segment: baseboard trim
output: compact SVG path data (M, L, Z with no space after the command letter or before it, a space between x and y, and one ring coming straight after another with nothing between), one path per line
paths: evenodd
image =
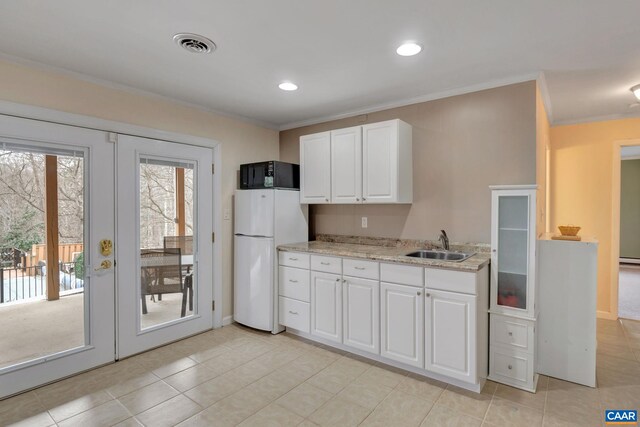
M231 315L229 316L223 317L222 322L222 326L227 326L233 323L233 316Z
M597 318L612 320L617 320L617 317L611 314L613 313L609 312L598 310L597 313Z

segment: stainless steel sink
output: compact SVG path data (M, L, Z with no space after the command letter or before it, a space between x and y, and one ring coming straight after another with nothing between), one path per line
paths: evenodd
M411 257L429 259L448 261L457 262L461 262L476 254L474 253L469 253L457 252L438 250L419 250L405 255Z

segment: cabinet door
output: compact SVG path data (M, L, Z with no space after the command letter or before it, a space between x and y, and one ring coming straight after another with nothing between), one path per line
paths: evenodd
M350 277L346 276L343 280L343 322L344 326L343 331L344 335L343 344L372 353L379 354L379 314L380 310L379 303L379 281Z
M342 343L342 288L341 284L342 280L340 275L316 272L311 272L311 334L320 337Z
M300 139L300 170L301 178L300 187L300 199L301 203L318 204L325 203L329 203L331 199L331 158L330 131L316 134L303 136Z
M398 120L363 125L363 203L389 203L398 201L398 153L399 139Z
M388 358L414 366L424 368L424 319L423 288L385 283L381 283L381 355Z
M425 369L464 381L476 383L476 297L471 295L426 289L425 302Z
M535 190L494 190L492 198L492 251L491 280L491 308L493 312L531 317L535 314L533 302L535 277L535 211Z
M362 193L362 126L355 127L331 131L331 183L332 187L331 196L332 203L361 203Z

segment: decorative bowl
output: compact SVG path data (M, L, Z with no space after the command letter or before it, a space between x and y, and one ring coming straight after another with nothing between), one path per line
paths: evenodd
M566 225L562 226L557 226L560 231L561 235L566 236L577 236L577 235L581 228L580 226Z

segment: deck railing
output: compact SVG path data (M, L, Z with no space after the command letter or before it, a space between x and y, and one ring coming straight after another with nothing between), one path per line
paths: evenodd
M37 298L46 298L47 287L46 266L33 266L23 268L14 268L0 269L0 304L4 303ZM81 292L84 288L84 283L83 278L76 277L75 272L75 263L71 262L61 263L60 264L60 291L61 295L69 293Z

